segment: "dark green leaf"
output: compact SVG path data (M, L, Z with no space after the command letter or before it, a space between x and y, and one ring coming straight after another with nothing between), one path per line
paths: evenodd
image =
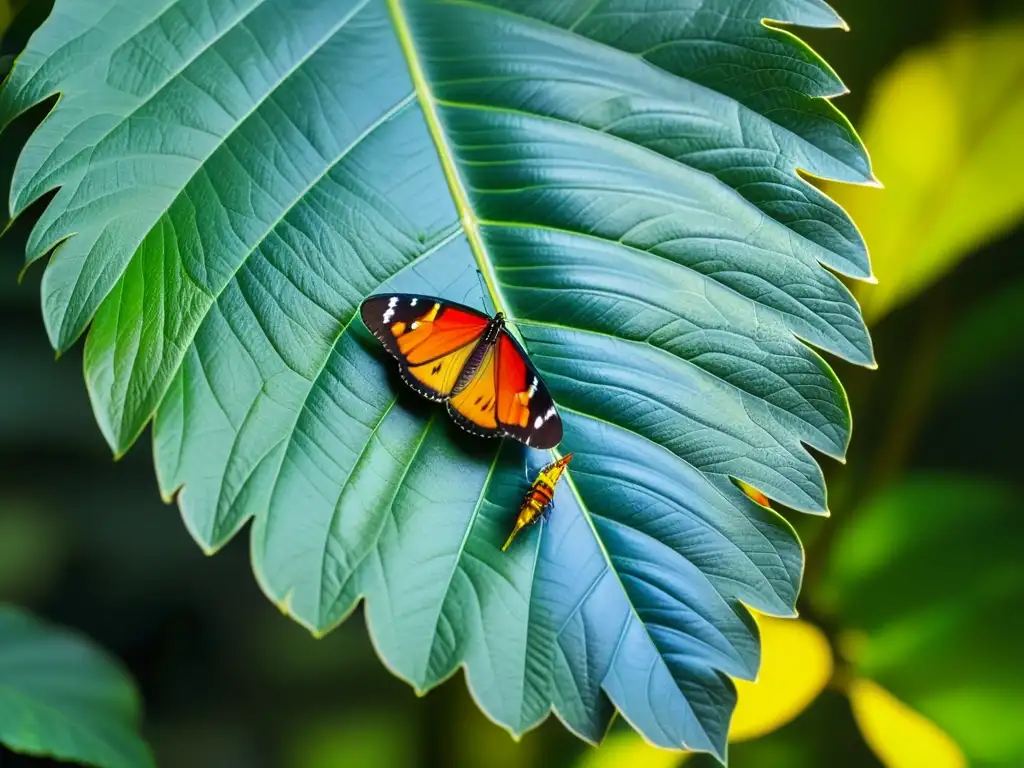
M207 551L220 547L252 517L254 568L265 591L318 633L338 624L365 595L370 630L387 665L422 690L464 665L479 704L516 734L540 722L553 706L572 730L599 739L615 706L654 743L722 753L735 691L723 673L748 678L757 672L758 639L740 600L767 613L792 614L802 564L799 543L783 519L748 500L729 479L739 477L789 507L820 514L827 510L821 472L806 446L840 458L849 437L849 409L837 379L808 343L859 363L872 363L871 345L856 304L830 269L858 278L870 273L863 244L845 214L795 172L859 182L871 179L866 154L850 125L824 98L844 90L832 70L794 36L762 24L762 16L809 26L839 26L840 19L821 1L661 3L655 9L634 0L216 0L59 2L0 91L0 117L6 120L59 91L62 100L22 153L11 193L16 215L48 191L59 189L28 240L30 261L56 249L42 279L45 322L54 346L64 350L88 327L86 377L100 427L117 453L127 450L153 416L157 472L166 497L176 494L191 533ZM504 309L548 383L566 421L563 450L577 453L549 523L524 535L507 557L498 552L525 488L525 448L463 438L442 412L409 394L354 316L362 297L393 289ZM477 269L491 290L482 304Z
M0 741L14 751L108 768L136 768L154 765L148 749L137 733L139 705L134 687L124 672L101 652L83 639L56 628L47 626L14 608L0 604Z
M1016 725L1024 720L1024 662L1019 651L1024 645L1024 622L1018 609L1024 599L1024 523L1018 490L980 479L939 476L916 477L869 502L839 537L819 601L837 614L851 631L850 649L860 673L876 680L948 732L976 765L1016 767L1024 761L1024 738Z
M1011 362L1021 358L1024 353L1024 335L1018 332L1024 322L1024 282L1014 282L1004 286L978 303L956 321L948 340L943 346L941 362L937 365L938 375L937 387L940 395L947 396L963 391L993 371L1003 368Z

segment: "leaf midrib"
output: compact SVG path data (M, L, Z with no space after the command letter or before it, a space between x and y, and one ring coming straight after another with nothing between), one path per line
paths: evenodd
M506 303L501 293L493 267L479 230L479 222L470 204L467 192L456 167L452 150L448 143L437 109L437 101L427 81L425 72L415 45L402 0L386 0L395 28L399 44L407 63L416 93L430 134L433 141L458 214L475 259L496 309L508 315Z
M480 221L473 211L468 195L460 177L437 110L437 101L430 88L405 15L402 0L387 0L402 50L406 58L418 97L456 206L474 256L497 310L505 313L510 322L516 323L516 316L508 311L508 306L501 293L493 266L479 230ZM565 479L601 552L609 571L613 573L626 599L632 619L638 622L661 664L665 664L660 647L654 640L636 609L607 549L596 528L589 509L572 479L570 470L566 469ZM564 455L555 447L550 452L557 460ZM692 706L680 690L680 695L694 714ZM710 735L705 732L705 736L711 741ZM628 627L628 618L623 628ZM461 3L471 5L476 3Z

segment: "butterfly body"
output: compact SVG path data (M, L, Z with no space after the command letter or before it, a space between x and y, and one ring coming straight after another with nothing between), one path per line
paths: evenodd
M573 454L569 453L541 470L533 482L522 503L513 530L502 547L502 551L507 550L513 540L521 530L537 522L550 508L553 502L556 484L572 458Z
M535 448L553 448L562 438L562 426L550 394L524 350L508 331L502 312L490 317L472 308L428 296L409 294L380 294L364 300L360 312L364 323L399 362L402 378L413 389L428 399L445 403L452 418L461 428L478 435L492 437L511 437Z
M498 312L490 321L480 339L467 360L452 391L452 396L456 395L466 388L477 372L487 353L497 341L499 334L503 331L505 326L503 313Z

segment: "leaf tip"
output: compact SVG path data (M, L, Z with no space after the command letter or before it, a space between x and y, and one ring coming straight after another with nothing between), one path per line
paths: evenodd
M166 491L162 486L158 486L158 488L162 501L166 504L170 505L178 502L179 498L184 487L184 483Z
M728 746L727 735L723 735L720 745L717 738L710 743L709 753L723 768L727 768L728 762Z
M111 430L101 422L100 425L105 438L112 450L113 454L113 461L118 462L128 453L135 442L135 438L125 439L124 433Z
M30 268L34 262L29 262L24 264L17 274L16 281L19 286L21 285ZM13 220L11 219L7 224L8 228ZM0 231L0 237L2 237L4 233ZM6 232L6 226L3 232Z
M272 602L284 616L294 617L298 620L291 611L290 607L292 599L293 589L289 589L281 598L276 599L266 591ZM320 631L317 627L313 627L303 624L316 638L316 632ZM256 578L262 582L262 580L258 574ZM302 624L301 620L299 623Z

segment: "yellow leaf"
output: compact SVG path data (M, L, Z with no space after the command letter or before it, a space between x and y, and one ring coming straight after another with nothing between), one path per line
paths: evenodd
M865 679L858 679L851 684L849 693L854 715L866 741L887 768L966 768L967 760L955 741L931 721L902 702L876 683Z
M771 508L769 499L760 491L756 488L741 480L737 479L736 482L742 491L750 498L757 503L765 507Z
M689 755L685 753L663 749L649 745L634 731L618 731L607 736L600 746L588 749L577 763L576 768L676 768L684 763Z
M736 681L739 699L730 727L729 741L740 741L755 738L773 731L794 719L815 699L831 678L833 666L832 653L827 639L817 627L798 619L783 619L754 614L761 631L762 647L761 668L756 682Z
M935 281L969 253L1011 228L1024 214L1024 175L1020 171L1020 137L1024 135L1024 88L1018 86L1024 76L1024 23L960 34L937 46L920 50L903 57L877 84L861 131L884 190L833 184L826 191L852 215L867 241L878 285L857 285L866 320L873 322Z

